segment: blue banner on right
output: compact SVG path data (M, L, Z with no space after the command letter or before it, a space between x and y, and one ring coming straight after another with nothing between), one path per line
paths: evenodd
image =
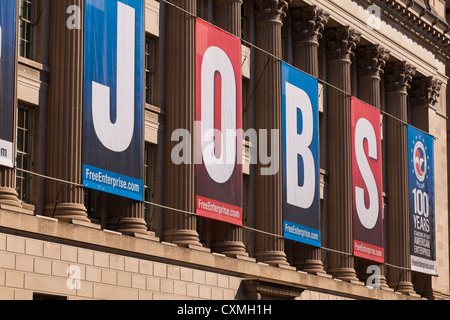
M408 126L408 144L409 166L409 200L410 224L411 269L420 272L433 275L436 275L436 255L435 232L435 195L434 172L434 139L432 136L412 127Z

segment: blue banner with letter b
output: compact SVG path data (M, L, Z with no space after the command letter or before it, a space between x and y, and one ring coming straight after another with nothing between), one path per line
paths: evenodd
M321 247L320 214L320 175L319 152L319 122L318 99L318 80L282 62L282 88L283 164L283 211L284 219L283 224L284 236L288 239L318 247Z

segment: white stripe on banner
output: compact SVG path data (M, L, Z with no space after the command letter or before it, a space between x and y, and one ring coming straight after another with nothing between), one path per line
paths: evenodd
M2 52L2 28L0 24L0 58L1 60Z
M411 269L420 272L427 274L436 275L436 261L415 256L411 255Z
M13 168L13 143L4 140L0 140L0 165L6 166L12 168Z
M110 113L110 88L106 86L93 82L92 87L92 108L94 128L99 139L105 147L114 152L122 152L128 149L133 138L135 111L134 105L135 79L135 10L129 6L118 2L117 51L117 89L116 121L112 124Z
M105 11L105 0L87 0L87 5L93 6L94 7L102 11Z

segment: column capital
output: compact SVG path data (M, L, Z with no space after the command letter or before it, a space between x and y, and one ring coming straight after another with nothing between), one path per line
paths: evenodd
M311 6L307 7L302 7L294 8L292 12L293 14L293 37L295 43L312 42L318 45L318 41L322 38L322 34L329 19L330 15L324 12L323 9L319 8L316 6Z
M361 77L374 77L379 78L383 72L390 55L389 51L379 45L370 45L358 48L356 52L356 58L358 74Z
M282 23L282 21L285 17L291 0L255 0L255 16L257 22L267 22Z
M440 91L443 84L433 77L421 77L415 79L411 83L410 98L411 96L411 104L414 106L429 106L434 107L438 101L438 99L440 96Z
M328 60L340 60L350 62L355 50L357 45L361 38L361 34L357 32L352 28L348 26L342 26L344 27L331 28L326 30L327 42Z
M410 86L412 80L416 72L416 68L409 63L405 61L395 62L386 64L385 72L386 88L387 92L401 92L406 93Z

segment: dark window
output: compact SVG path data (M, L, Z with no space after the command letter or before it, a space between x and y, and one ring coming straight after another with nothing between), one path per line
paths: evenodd
M20 0L20 8L19 21L20 25L19 30L19 55L28 59L34 59L34 50L33 46L34 42L35 24L35 11L36 5L35 0Z
M19 104L18 110L17 125L17 154L16 163L18 170L16 176L16 187L18 194L20 200L26 203L31 203L31 175L23 170L32 171L32 136L32 124L33 112L31 108Z

